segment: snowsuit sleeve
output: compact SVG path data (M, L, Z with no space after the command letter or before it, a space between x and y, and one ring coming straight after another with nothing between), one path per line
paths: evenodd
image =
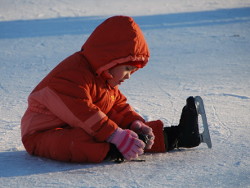
M109 119L107 115L103 112L95 105L94 105L92 100L95 93L92 86L93 84L93 80L90 75L82 74L84 73L79 74L76 70L69 70L58 73L49 80L45 87L37 90L30 95L30 100L34 100L43 105L50 112L69 125L73 127L79 127L83 129L90 135L94 137L98 141L105 141L110 134L112 134L117 127L117 124L110 119ZM37 105L32 107L38 108Z
M136 120L140 120L144 122L146 121L127 103L127 100L125 96L118 90L118 95L116 101L116 102L108 114L108 115L110 118L111 119L122 128L125 129L125 128L129 128L131 123Z

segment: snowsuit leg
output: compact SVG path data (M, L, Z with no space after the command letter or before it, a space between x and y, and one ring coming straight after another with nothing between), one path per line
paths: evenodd
M144 151L147 152L154 152L158 153L158 152L162 153L160 152L165 152L167 151L166 148L167 145L165 137L163 130L164 129L163 125L164 126L162 121L158 120L154 121L146 122L147 125L153 129L153 134L154 132L155 138L154 143L151 149L148 149Z
M103 161L106 156L108 152L110 147L109 143L101 142L96 142L92 136L88 135L85 131L79 128L66 127L68 128L58 128L41 132L38 132L31 135L23 136L22 141L26 149L29 154L61 161L70 162L87 162L98 163Z

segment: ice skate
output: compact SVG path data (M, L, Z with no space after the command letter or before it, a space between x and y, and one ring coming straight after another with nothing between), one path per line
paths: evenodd
M206 116L203 103L201 97L196 96L198 97L191 97L187 98L186 103L187 104L183 107L181 116L180 121L178 126L165 127L164 130L164 134L166 135L168 144L168 151L177 148L181 147L190 148L198 146L201 142L205 142L208 146L210 149L212 146L211 141L208 129L207 123ZM204 131L200 134L199 130L198 119L198 115L201 115L203 122Z
M195 100L193 97L189 97L186 101L186 105L183 108L180 120L179 125L178 124L180 135L179 133L178 147L184 147L188 148L195 147L199 145L201 141L199 133L198 119L198 115L195 104Z

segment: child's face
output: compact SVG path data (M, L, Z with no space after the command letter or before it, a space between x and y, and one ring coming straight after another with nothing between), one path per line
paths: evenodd
M137 67L129 65L118 65L120 66L116 66L110 69L109 72L113 77L113 78L108 80L108 84L112 87L114 87L121 84L123 82L127 79L129 79L131 74L137 70Z

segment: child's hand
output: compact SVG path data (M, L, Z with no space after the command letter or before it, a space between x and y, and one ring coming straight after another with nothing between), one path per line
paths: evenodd
M152 128L151 128L145 124L142 121L138 120L137 120L132 123L130 129L131 127L131 131L132 130L138 134L142 134L147 135L147 136L149 139L147 142L147 144L145 148L146 149L151 149L151 148L154 143L154 139L155 137L153 133Z
M124 130L120 128L117 128L115 132L109 137L107 141L116 145L117 149L121 152L125 159L129 160L137 158L140 155L144 153L144 150L143 150L145 146L144 142L139 139L138 140L138 135L134 132L128 129Z

